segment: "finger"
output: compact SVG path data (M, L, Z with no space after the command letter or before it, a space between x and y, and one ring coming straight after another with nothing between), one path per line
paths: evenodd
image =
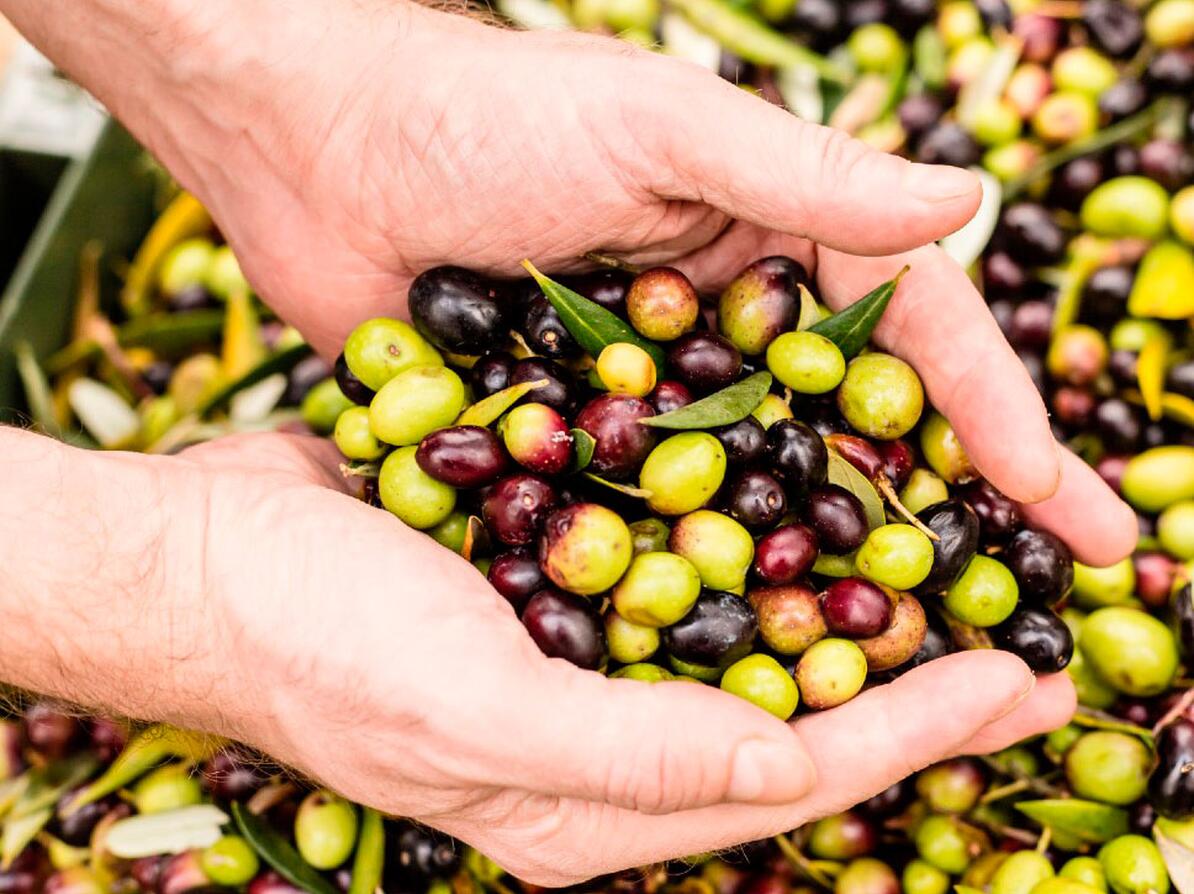
M190 447L181 453L179 457L211 467L218 467L231 471L258 471L263 474L282 475L348 493L354 492L353 483L339 469L345 458L330 440L309 435L289 434L270 432L231 435Z
M709 204L732 216L860 254L887 254L930 242L960 227L976 211L982 193L976 177L961 168L915 164L875 150L837 130L804 122L789 113L722 80L716 74L664 57L639 59L623 67L627 89L618 97L634 125L636 156L630 162L641 167L639 176L657 196Z
M1066 672L1038 677L1031 694L1010 713L984 728L960 749L958 753L973 754L986 754L1001 750L1027 738L1057 729L1069 722L1076 708L1076 694L1072 680Z
M524 749L501 743L505 761L499 782L532 791L614 805L647 814L667 813L727 802L767 804L788 803L802 797L813 784L814 769L802 742L784 722L743 700L711 687L608 679L554 660L534 663L523 679L506 682L525 695L515 727L526 740ZM542 758L544 742L561 743L545 767Z
M936 246L928 246L896 257L863 259L828 250L818 251L817 275L824 299L835 309L851 304L907 264L909 268L875 333L878 343L913 365L923 379L929 400L948 417L978 470L1001 490L1015 499L1032 503L1050 497L1058 488L1059 465L1043 402L1024 367L1006 341L965 273Z
M1065 540L1079 561L1096 566L1110 565L1131 554L1138 538L1138 524L1134 511L1110 489L1097 473L1077 456L1058 444L1056 448L1061 464L1061 484L1056 494L1042 502L1022 507L1026 516L1035 526L1047 528Z

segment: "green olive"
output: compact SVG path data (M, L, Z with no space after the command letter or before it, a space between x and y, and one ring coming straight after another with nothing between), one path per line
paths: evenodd
M1043 154L1043 150L1039 143L1026 139L1019 139L989 148L983 155L982 166L1004 183L1012 181L1026 174L1039 160Z
M644 661L655 653L660 645L660 634L655 627L639 625L627 620L612 609L605 613L604 623L608 648L611 658L619 663L630 664Z
M696 568L683 556L668 552L648 552L635 557L624 575L612 591L612 602L618 614L629 621L639 625L658 628L674 624L686 615L695 603L701 591L701 578Z
M617 33L644 29L651 32L659 16L659 0L580 0L572 10L578 26L586 28L605 26Z
M1128 312L1135 316L1174 320L1182 320L1194 315L1194 250L1175 241L1162 241L1150 248L1140 263L1133 282L1127 305Z
M378 482L378 489L383 506L409 526L419 529L431 528L446 519L455 507L456 494L454 489L428 476L418 465L416 459L416 447L410 446L395 450L387 456L381 467Z
M899 590L911 590L928 576L934 560L933 544L924 533L910 524L884 524L871 531L857 553L855 560L856 567L862 575L875 582Z
M927 768L916 776L916 792L925 802L928 808L935 813L960 814L967 813L977 805L986 785L986 776L974 762L965 758L942 761Z
M1194 43L1194 0L1159 0L1149 8L1144 21L1145 33L1150 43L1160 48L1168 48L1179 47Z
M352 406L341 413L336 422L333 435L336 445L344 456L351 460L371 461L379 458L385 453L385 446L379 442L370 429L369 409L362 406Z
M463 383L456 373L444 366L419 366L401 372L384 385L372 399L369 408L371 430L380 441L397 446L417 445L428 434L452 424L464 407L466 398Z
M1094 97L1086 92L1064 90L1051 93L1042 101L1032 117L1033 132L1046 143L1059 144L1071 143L1089 136L1097 130L1099 117L1097 105Z
M205 278L205 284L208 291L219 299L226 300L235 293L242 292L248 295L252 290L231 247L224 244L213 251Z
M656 518L647 518L632 523L629 527L631 531L634 555L649 552L666 551L670 530L667 524Z
M217 885L229 887L239 887L247 884L256 876L259 866L257 854L244 838L237 835L225 835L202 852L200 859L200 865L207 877Z
M899 494L901 502L909 511L915 514L929 506L944 501L949 498L948 487L943 479L927 469L917 468L912 473L904 487Z
M1041 880L1032 890L1031 894L1096 894L1099 890L1072 878L1058 877Z
M948 894L951 889L951 880L949 875L926 861L918 858L912 860L905 866L901 879L901 887L903 894Z
M468 534L469 522L469 517L465 512L454 511L442 521L427 530L427 534L439 544L457 553L461 552Z
M596 503L572 503L548 516L540 546L540 565L545 574L559 587L580 595L592 595L603 592L616 584L626 571L632 559L631 535L628 526L616 512ZM645 554L656 556L665 554Z
M1108 338L1111 351L1129 351L1139 353L1148 342L1161 338L1167 345L1172 339L1168 330L1159 321L1125 317L1117 322L1111 329Z
M201 803L204 798L203 789L199 778L187 765L171 764L159 768L146 775L132 788L132 800L140 814L158 813Z
M937 30L948 48L953 49L983 33L984 28L981 16L976 6L969 0L950 0L940 7L937 20Z
M300 407L300 413L304 422L316 433L325 435L332 433L340 414L356 405L343 394L335 380L330 378L318 383L310 389L304 397Z
M964 85L974 80L988 67L995 52L995 44L986 34L970 38L952 50L946 62L946 71L948 80L951 84Z
M1074 561L1074 582L1072 591L1075 603L1081 608L1089 610L1112 605L1121 605L1132 601L1136 582L1134 567L1130 558L1126 558L1110 566L1104 567L1093 567Z
M1163 548L1176 558L1183 561L1194 559L1194 499L1176 502L1166 508L1157 518L1157 536Z
M169 250L163 258L157 272L158 287L165 296L172 296L190 287L205 284L214 253L216 249L211 240L204 237L197 237L182 241Z
M1070 859L1062 866L1058 873L1061 877L1074 880L1103 892L1107 890L1106 876L1101 863L1097 858L1088 856L1078 856Z
M1178 668L1178 649L1173 634L1165 624L1148 614L1131 608L1113 606L1099 609L1091 613L1082 626L1080 645L1086 659L1102 679L1123 693L1136 696L1151 696L1160 694L1170 686Z
M990 765L1003 774L1016 777L1029 777L1038 775L1040 768L1040 762L1032 751L1022 745L1015 745L990 755L988 759Z
M1155 240L1164 233L1167 221L1169 198L1163 187L1147 177L1131 175L1113 178L1102 183L1089 193L1083 201L1080 212L1081 222L1086 229L1098 235L1116 237L1136 237Z
M882 861L871 857L865 857L850 861L834 880L834 894L895 894L899 889L899 880L892 868Z
M1154 829L1185 847L1194 850L1194 819L1175 820L1162 816L1156 818Z
M964 872L971 861L970 846L970 837L956 819L948 816L930 815L922 821L916 831L914 839L916 848L920 858L944 872L954 875Z
M797 393L820 394L833 390L843 379L846 369L845 359L836 344L820 334L808 331L797 331L780 334L768 347L766 353L767 366L777 380Z
M1113 706L1119 697L1118 691L1102 678L1086 658L1081 649L1076 648L1066 671L1075 687L1078 703L1085 707L1104 710Z
M722 669L717 667L707 667L686 662L673 656L669 656L668 660L674 672L678 675L691 678L706 683L717 683L722 673Z
M876 843L873 826L857 814L848 811L824 817L814 823L808 833L807 852L818 859L844 861L863 856L874 849Z
M1179 501L1194 499L1194 446L1176 445L1167 445L1152 448L1130 459L1124 470L1121 482L1121 494L1136 508L1145 512L1159 512Z
M939 413L934 412L920 428L920 445L925 459L936 474L950 484L964 483L976 477L977 472L963 446L949 422Z
M984 103L976 112L972 127L974 137L984 146L999 146L1009 143L1019 135L1022 125L1022 121L1018 108L1007 99L995 98Z
M1109 887L1117 894L1167 894L1170 884L1168 872L1157 846L1149 839L1139 835L1123 835L1105 844L1099 851L1098 858L1103 867Z
M774 422L784 419L794 418L794 413L786 400L779 395L768 393L751 414L767 430Z
M640 486L652 494L647 499L648 506L654 511L664 515L681 515L700 508L714 496L723 481L726 467L726 455L723 447L716 437L705 432L685 432L668 438L655 447L644 462L640 474Z
M945 607L959 620L977 627L990 627L1001 623L1013 613L1019 598L1019 589L1015 578L1005 565L993 558L977 554L969 562L961 574L950 586L945 595Z
M754 556L754 543L750 534L741 524L725 515L709 510L698 510L679 519L673 527L668 545L672 552L687 559L697 570L702 584L710 589L735 591L742 587Z
M142 420L141 429L141 440L144 445L151 445L160 439L180 418L178 407L173 398L169 394L149 399L141 404L139 411Z
M883 440L893 440L901 437L913 428L919 420L924 404L923 386L915 371L907 363L891 355L876 352L859 356L850 362L837 394L838 406L848 423L864 435Z
M1194 245L1194 186L1188 186L1178 191L1171 199L1169 216L1171 229L1186 245Z
M1056 875L1051 862L1043 855L1031 850L1024 850L1011 854L993 874L990 894L1029 894L1038 882Z
M1071 723L1050 732L1046 737L1045 746L1047 755L1052 759L1058 760L1063 757L1070 747L1084 734L1082 728Z
M344 348L345 361L353 374L372 390L377 391L398 374L413 367L442 365L443 361L438 351L412 326L404 321L388 318L374 318L359 324L349 335Z
M794 712L799 702L799 690L792 676L771 656L763 654L751 654L734 663L723 674L719 685L722 690L738 696L767 711L782 720L787 720Z
M865 72L887 72L899 65L906 55L904 44L899 34L890 26L880 22L872 22L856 28L847 39L846 46L858 69Z
M641 662L627 665L610 674L611 678L622 679L630 679L648 683L667 682L674 680L675 676L666 669L656 664Z
M1060 51L1053 59L1051 74L1056 89L1089 93L1096 98L1119 79L1119 74L1114 64L1107 57L1088 46L1073 46Z
M314 868L320 870L329 870L340 866L352 852L357 839L358 819L356 808L349 802L325 789L310 793L302 802L295 817L294 836L300 855Z
M809 646L802 655L795 668L795 680L805 704L815 710L827 709L844 703L857 695L865 682L867 671L866 657L860 647L852 641L838 638L824 638Z
M1137 737L1113 731L1093 731L1082 736L1067 752L1065 758L1066 776L1072 790L1078 796L1120 806L1131 804L1145 794L1152 758L1150 749Z

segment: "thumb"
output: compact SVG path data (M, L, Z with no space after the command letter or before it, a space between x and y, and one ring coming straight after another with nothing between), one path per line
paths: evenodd
M887 255L923 245L957 229L977 211L982 189L973 174L956 167L915 164L876 150L838 130L804 122L788 112L730 84L710 72L669 58L643 59L643 64L655 67L654 83L640 81L622 100L632 104L632 125L650 156L647 170L655 175L647 186L662 197L707 203L737 219L808 238L832 248L856 254Z
M816 780L813 765L800 740L787 724L744 700L711 687L687 683L653 683L609 678L577 669L556 659L533 663L518 691L531 694L520 707L519 731L527 738L526 747L506 752L542 757L542 742L559 743L549 761L511 767L507 784L531 791L582 799L651 814L667 813L723 803L783 804L794 801L810 790Z

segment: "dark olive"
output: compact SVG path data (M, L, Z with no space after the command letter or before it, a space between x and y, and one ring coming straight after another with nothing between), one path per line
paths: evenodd
M971 135L959 125L951 121L942 121L923 135L916 148L916 160L923 163L936 164L945 164L962 167L967 167L977 164L981 155L980 147Z
M883 471L890 483L897 489L903 488L910 478L916 463L914 454L909 444L901 438L889 441L881 441L874 445L883 460Z
M1034 605L1053 605L1068 593L1073 583L1073 558L1069 548L1055 535L1049 532L1028 529L1022 531L1013 537L1001 559L1017 579L1022 600Z
M1138 11L1131 6L1118 0L1089 0L1082 6L1082 19L1097 43L1108 55L1115 57L1125 57L1134 52L1140 44L1144 35L1143 21Z
M576 401L576 391L572 375L563 367L554 361L544 358L532 357L519 360L512 367L509 380L510 385L546 380L548 384L535 390L527 399L547 405L566 416L570 416Z
M582 596L554 589L544 589L530 598L521 616L522 622L541 651L547 656L562 658L580 667L595 670L603 666L607 658L606 642L603 622L592 601Z
M931 93L917 93L906 98L898 106L897 115L904 130L910 140L915 140L939 122L944 110L943 103Z
M440 429L425 437L418 446L415 457L417 464L428 475L436 480L457 488L480 488L493 482L507 470L508 462L499 440L489 429L479 426L464 425Z
M767 440L766 431L760 422L752 416L748 416L738 422L712 430L712 434L721 442L726 454L727 462L732 465L744 465L754 463L760 460L766 452Z
M816 560L819 550L817 536L812 529L802 524L788 524L764 535L756 544L753 568L756 577L769 584L779 585L792 583L808 574Z
M1194 156L1181 141L1169 139L1153 139L1140 147L1140 157L1141 173L1159 183L1168 191L1177 191L1194 177Z
M567 283L573 290L606 309L624 317L625 311L626 295L633 276L618 270L608 269L568 278Z
M649 395L649 399L657 414L661 414L675 410L692 403L695 398L687 386L676 380L664 380L658 382L653 392Z
M65 756L78 737L81 731L78 721L72 716L47 702L37 702L26 709L22 718L25 740L31 749L43 757L52 760L60 759Z
M1147 67L1147 79L1153 87L1162 92L1188 95L1194 88L1194 48L1176 48L1161 51L1152 58Z
M77 787L64 794L58 801L51 830L62 841L78 848L89 843L92 832L101 819L118 806L121 802L113 796L90 803L71 811L66 810L69 804L78 794L81 787Z
M1194 594L1191 583L1186 583L1173 597L1172 603L1174 615L1177 623L1179 641L1183 654L1188 657L1194 656Z
M864 638L877 636L889 627L892 616L892 600L876 585L860 578L843 578L832 583L821 595L821 609L830 632L851 638Z
M843 6L836 0L801 0L795 7L792 17L792 24L795 28L809 33L817 47L826 47L840 32L844 26Z
M492 561L486 576L491 584L519 613L523 610L532 595L550 586L550 582L540 567L537 556L533 551L523 548L517 548L498 554Z
M640 424L639 420L655 415L651 405L641 398L626 395L604 394L592 399L576 417L575 426L591 435L595 442L590 466L592 471L610 478L619 479L628 477L638 470L656 443L654 428Z
M1166 380L1166 389L1194 400L1194 360L1185 360L1170 367Z
M771 256L755 261L739 273L726 288L719 299L717 320L720 332L744 355L760 355L779 334L795 329L800 313L799 285L809 283L807 271L796 261L786 256Z
M1133 451L1139 442L1143 429L1143 420L1141 412L1133 405L1119 398L1109 398L1098 404L1093 415L1094 425L1106 448L1111 451L1118 452Z
M1138 151L1135 146L1123 144L1115 147L1110 154L1111 170L1115 176L1123 176L1137 174L1140 168ZM1148 98L1147 91L1141 84L1140 90L1146 102Z
M976 553L979 542L981 526L977 513L965 502L957 497L928 506L917 514L917 518L938 535L939 540L933 541L934 561L928 577L917 588L918 592L927 593L940 592L949 587Z
M729 486L726 496L726 505L730 516L749 529L757 530L772 527L782 518L787 509L787 500L783 487L775 477L762 470L748 470L739 474Z
M732 593L720 591L705 591L698 599L695 605L683 619L663 631L663 645L670 655L684 662L705 667L727 667L749 653L758 627L755 611L747 600Z
M918 29L932 19L936 15L937 7L935 0L890 0L890 23L902 34L906 36L913 36Z
M1102 162L1097 156L1085 156L1073 160L1058 169L1050 185L1049 196L1052 202L1071 211L1077 211L1083 200L1104 178L1105 174Z
M766 433L767 452L771 468L783 481L793 496L799 497L827 481L828 463L828 452L822 437L806 424L792 419L784 419L772 424Z
M563 323L556 309L543 295L539 294L531 299L527 305L524 318L522 333L530 348L538 354L554 358L568 357L578 353L579 347Z
M1053 311L1051 305L1043 301L1032 300L1024 302L1017 307L1012 319L1011 327L1007 336L1013 346L1021 349L1042 350L1048 346L1052 331Z
M1128 825L1131 832L1138 835L1151 836L1159 812L1149 801L1142 799L1131 806L1128 810Z
M962 495L967 504L974 510L979 520L981 540L986 544L1004 544L1022 526L1022 518L1018 505L984 479L979 479L963 489Z
M919 648L913 656L904 662L889 670L876 675L878 679L886 682L897 678L906 672L938 658L943 657L953 651L953 644L947 631L941 629L938 623L930 622L926 628L924 638Z
M457 842L445 835L425 826L404 823L386 831L385 891L411 891L427 889L433 880L451 878L459 870L464 850Z
M1114 322L1124 315L1127 301L1133 285L1135 274L1131 267L1120 265L1101 267L1089 277L1083 289L1082 302L1082 317L1096 323Z
M667 355L668 369L696 393L705 393L718 390L732 384L738 377L742 368L742 355L730 340L716 333L696 331L682 335L670 346Z
M246 749L232 746L218 752L202 766L202 776L205 787L215 798L226 802L246 800L270 781L271 765L258 756L250 755Z
M516 362L512 355L504 351L492 351L480 357L469 372L469 380L475 396L480 399L502 390L510 385L511 374Z
M1005 236L1008 249L1014 257L1031 265L1053 264L1062 258L1067 242L1065 234L1047 210L1041 205L1029 202L1018 202L1005 209L1001 219L1001 226Z
M1069 628L1061 618L1048 609L1018 609L1008 620L992 629L993 640L998 648L1010 652L1023 660L1034 673L1049 674L1061 671L1068 665L1073 654L1074 642Z
M825 484L809 492L805 516L808 523L816 533L823 551L834 554L845 554L857 549L864 542L869 531L865 510L857 496L838 485Z
M876 819L882 819L894 816L902 812L915 800L914 778L910 777L892 785L858 805L854 809L866 815Z
M411 284L409 294L409 309L416 328L437 347L459 354L482 354L507 337L509 298L495 283L471 271L459 267L445 266L430 269L419 275Z
M975 4L985 25L989 28L1011 29L1013 21L1012 12L1006 0L976 0Z
M556 491L547 481L529 474L514 474L498 481L487 491L482 504L482 516L489 531L498 541L513 546L522 546L532 543L536 538L546 518L556 506L558 498Z
M888 0L850 0L846 5L846 24L851 29L856 29L863 25L884 21L888 14Z
M1028 276L1024 267L1006 251L993 251L983 258L983 282L989 294L1018 293L1028 284Z
M200 284L191 284L168 296L167 305L170 310L175 313L180 313L217 307L219 303L213 294Z
M1173 820L1185 820L1194 817L1194 721L1181 716L1167 725L1158 733L1156 746L1157 764L1150 777L1148 787L1148 796L1151 804L1161 815Z

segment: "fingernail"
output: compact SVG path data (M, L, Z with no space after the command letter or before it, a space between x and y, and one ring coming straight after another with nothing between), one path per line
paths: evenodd
M903 185L907 191L923 201L942 202L972 196L980 186L976 177L968 171L958 167L943 165L911 164L906 171Z
M730 800L737 802L775 804L787 803L802 797L811 788L814 771L811 761L794 734L792 743L786 744L765 740L749 740L738 747L734 757L728 794Z
M1011 714L1032 694L1036 684L1036 678L1033 674L1029 679L1026 686L1017 696L995 719L1001 719Z

